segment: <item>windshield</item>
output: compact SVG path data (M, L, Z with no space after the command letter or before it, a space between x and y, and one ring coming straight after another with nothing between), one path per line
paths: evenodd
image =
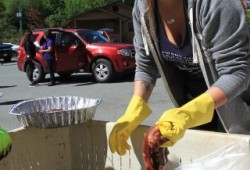
M95 43L109 43L110 41L105 37L103 35L96 31L90 30L80 30L82 31L78 31L78 33L86 42L90 44Z

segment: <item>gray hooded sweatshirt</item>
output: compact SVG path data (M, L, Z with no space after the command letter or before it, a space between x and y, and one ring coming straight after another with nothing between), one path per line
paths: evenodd
M214 86L219 88L225 93L228 98L228 103L217 109L217 112L227 132L232 133L250 134L250 90L249 86L250 80L250 37L248 25L246 21L245 14L240 0L183 0L188 18L187 19L188 24L190 24L189 33L193 48L193 62L199 64L208 87ZM159 43L156 21L157 12L155 6L155 0L136 0L133 9L133 20L135 36L134 42L136 53L136 69L135 80L141 80L155 84L158 75L160 74L169 96L176 107L180 106L187 102L185 96L178 86L181 82L176 71L176 67L174 67L163 59L160 54Z

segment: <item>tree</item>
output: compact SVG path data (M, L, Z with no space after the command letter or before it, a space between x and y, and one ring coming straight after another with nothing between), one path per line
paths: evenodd
M13 37L19 37L13 42L18 42L20 38L18 35L20 27L20 18L17 18L16 15L17 12L22 12L22 30L32 30L37 28L56 27L61 27L65 22L71 18L89 10L106 5L109 3L115 2L118 0L35 0L37 1L31 0L0 0L0 24L1 22L0 29L1 33L0 40L5 39L9 41ZM134 0L120 0L118 1L129 5L133 5Z
M0 1L0 31L1 32L0 37L0 42L18 42L15 40L15 36L19 34L18 33L16 29L9 21L10 21L8 17L6 15L6 11L7 9L3 1Z

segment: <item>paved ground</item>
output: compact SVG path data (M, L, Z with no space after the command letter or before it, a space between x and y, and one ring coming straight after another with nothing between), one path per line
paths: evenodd
M15 61L1 65L0 66L0 91L3 95L0 99L0 126L8 130L14 129L21 126L20 124L15 116L9 114L9 110L17 103L24 100L50 96L73 95L94 98L99 98L103 100L101 104L98 106L94 120L113 121L118 119L124 112L133 92L133 76L125 76L116 80L114 83L102 84L96 83L92 80L91 75L75 74L70 79L62 81L58 79L57 80L59 84L52 87L47 87L48 79L46 82L42 83L37 87L29 87L25 73L19 71ZM161 79L159 79L154 90L149 102L150 106L154 112L142 123L146 125L153 125L165 109L173 107L173 106L165 92Z

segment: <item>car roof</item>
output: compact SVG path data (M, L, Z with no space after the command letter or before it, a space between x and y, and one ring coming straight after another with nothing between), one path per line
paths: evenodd
M65 28L47 28L45 29L36 29L32 31L33 33L38 32L42 32L47 29L48 30L52 31L67 32L72 32L85 31L83 30L87 31L85 30L90 30L92 29L79 29ZM91 30L93 31L95 31L95 30Z

